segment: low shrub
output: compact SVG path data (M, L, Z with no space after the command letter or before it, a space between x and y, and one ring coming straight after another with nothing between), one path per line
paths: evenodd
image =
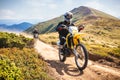
M27 38L26 38L23 36L22 35L18 36L12 33L2 32L0 32L0 48L6 48L19 47L17 48L30 47L32 45L33 39Z
M10 61L7 57L3 56L0 56L0 80L23 80L22 77L22 75L20 74L22 74L19 68L17 67L16 66L14 62Z
M7 57L7 62L6 59L3 57L0 59L3 61L0 61L0 71L2 71L1 75L3 76L0 76L2 78L6 78L4 79L7 80L23 80L21 79L26 80L53 80L48 74L49 71L45 62L41 59L40 60L40 55L38 53L37 54L33 48L29 49L31 48L25 48L21 49L17 48L4 48L0 49L0 56L8 56ZM6 74L4 70L4 68L9 70L6 72L11 72ZM15 79L11 79L11 77L13 78ZM2 62L2 67L1 65ZM8 60L9 58L9 62ZM12 69L12 73L11 71ZM1 79L3 80L5 80L3 79Z

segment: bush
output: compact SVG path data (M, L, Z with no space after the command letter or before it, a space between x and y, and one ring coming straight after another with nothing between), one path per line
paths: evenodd
M0 48L7 48L11 47L9 48L16 47L21 48L31 46L32 45L31 42L32 44L32 39L26 38L23 36L22 35L18 36L12 33L0 32L0 39L1 45L0 43Z
M0 56L0 80L22 80L21 72L19 68L17 67L16 67L15 63L10 61L7 57Z
M46 63L42 60L41 61L40 56L38 53L37 54L33 48L25 48L21 49L17 48L1 48L0 51L0 55L5 56L7 56L8 57L10 61L9 62L9 66L8 64L9 69L14 68L12 67L11 66L12 63L16 69L15 68L16 72L18 70L19 72L18 68L19 68L22 74L22 76L23 80L52 80L52 78L48 75L49 69L48 71ZM4 61L6 61L5 63L7 67L8 61L4 58L1 59ZM4 76L11 75L11 73L6 74L8 75L4 74L2 75ZM17 67L15 67L16 64ZM10 76L9 79L10 80ZM14 78L13 80L15 80ZM18 80L17 78L16 80Z

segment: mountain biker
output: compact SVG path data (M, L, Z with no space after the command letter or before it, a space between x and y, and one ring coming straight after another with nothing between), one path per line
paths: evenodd
M34 38L38 38L38 36L39 32L37 28L35 28L32 33L33 33L34 37ZM37 33L37 37L36 35Z
M59 35L60 44L61 50L63 47L64 42L65 44L65 39L67 35L69 32L67 28L70 26L74 26L74 25L71 21L71 20L73 16L74 15L70 12L68 12L64 14L64 21L58 23L57 28L56 26L56 31L58 31Z

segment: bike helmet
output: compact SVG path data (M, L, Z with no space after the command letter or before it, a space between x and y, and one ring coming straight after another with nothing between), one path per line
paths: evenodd
M37 31L39 29L35 28L33 29Z
M72 18L73 17L73 13L69 12L68 12L64 14L65 21L69 22Z

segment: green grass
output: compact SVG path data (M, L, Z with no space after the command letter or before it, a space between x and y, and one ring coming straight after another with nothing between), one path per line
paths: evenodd
M18 36L12 33L10 33L0 32L0 43L1 41L0 46L0 80L53 80L52 77L49 76L49 72L48 68L46 64L42 59L40 55L40 54L37 53L33 47L34 41L35 40L28 38L23 37L25 36L20 35Z
M86 46L88 50L89 51L94 54L100 55L100 56L104 57L109 56L108 53L109 51L110 53L111 49L106 47L101 46L103 45L94 44L88 45L90 44L86 45Z
M108 54L112 55L113 56L118 58L119 60L120 58L120 48L114 48L113 51L109 52Z
M37 53L36 53L34 49L24 48L22 50L18 48L4 48L0 49L0 57L4 57L3 56L7 57L7 59L11 60L8 62L15 63L15 66L20 70L21 74L21 76L19 76L23 79L16 79L19 80L52 80L52 78L46 74L50 71L47 69L47 66L45 62L40 59L40 55Z
M10 61L7 57L3 56L0 55L0 80L20 80L24 79L20 76L22 76L22 74L19 68L17 67L16 67L15 63Z
M21 35L17 36L16 34L4 32L0 32L0 48L9 48L16 47L21 48L28 47L32 47L33 43L33 39L27 38L25 38L25 37Z
M98 34L93 35L89 34L86 34L83 39L83 42L87 48L87 50L93 54L100 55L98 56L106 57L113 56L119 59L120 55L119 49L120 51L119 45L117 42L115 45L116 40L113 40L109 38L109 36L104 38L104 35L99 36ZM50 33L48 34L42 34L39 36L41 41L42 41L48 44L56 45L56 42L60 39L58 37L58 33Z
M58 35L59 37L58 33L54 32L56 33L50 33L44 34L40 34L39 37L40 40L48 44L56 45L57 41L59 40Z

